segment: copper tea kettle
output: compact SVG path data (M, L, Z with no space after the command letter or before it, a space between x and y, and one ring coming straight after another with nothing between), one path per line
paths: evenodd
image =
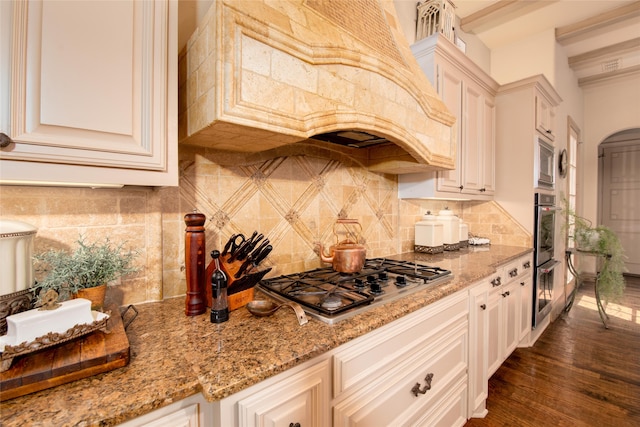
M337 243L329 248L329 254L325 255L322 244L318 242L320 258L324 262L331 263L334 270L341 273L357 273L363 268L366 257L366 249L364 245L359 243L362 232L362 228L358 221L354 219L338 219L334 225L334 233ZM346 232L346 238L341 241L336 226L343 225ZM359 230L359 234L354 234L348 225L355 225Z

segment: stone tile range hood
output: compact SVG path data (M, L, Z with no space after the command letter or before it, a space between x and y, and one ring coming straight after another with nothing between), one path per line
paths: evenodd
M214 0L212 5L180 56L180 102L179 137L182 144L202 146L225 152L220 163L249 162L266 155L274 157L319 150L348 156L373 171L396 174L453 168L456 147L455 118L446 108L415 60L399 25L393 0Z

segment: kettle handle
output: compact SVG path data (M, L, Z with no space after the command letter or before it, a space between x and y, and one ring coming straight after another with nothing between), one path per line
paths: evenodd
M358 220L356 219L337 219L335 223L334 224L333 230L334 234L336 237L336 242L340 243L339 242L339 238L338 234L336 230L336 225L341 224L352 224L357 225L360 229L359 235L360 234L361 236L362 232L362 227ZM359 236L356 235L353 243L357 243L360 241ZM353 234L349 231L348 227L347 230L347 241L349 241L348 236Z

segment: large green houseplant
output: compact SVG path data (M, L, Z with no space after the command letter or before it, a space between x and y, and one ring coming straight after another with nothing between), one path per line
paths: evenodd
M59 295L61 300L69 299L85 289L100 287L106 288L107 284L123 276L136 272L139 268L132 264L137 255L133 250L124 251L124 243L113 244L108 237L102 242L87 242L84 236L80 236L73 251L57 250L51 250L35 255L36 265L36 272L39 278L31 289L42 296L49 290L55 290Z
M605 302L612 301L617 301L622 297L625 286L623 274L626 270L624 250L617 234L607 226L601 225L593 226L591 221L578 215L566 204L567 221L565 228L569 237L574 239L576 251L598 255L599 261L598 291Z

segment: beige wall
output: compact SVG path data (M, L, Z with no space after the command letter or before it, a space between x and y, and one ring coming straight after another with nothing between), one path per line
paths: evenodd
M266 234L275 249L263 265L273 267L272 276L321 266L314 243L321 240L326 246L334 242L333 225L339 214L358 219L362 223L368 257L378 257L413 250L414 225L427 210L437 211L447 205L468 222L471 232L492 239L493 243L530 246L530 238L494 203L398 200L396 176L371 173L347 158L337 158L333 155L302 156L294 155L266 160L246 166L224 167L215 162L219 153L200 148L182 147L180 151L180 188L157 188L91 189L1 186L0 218L26 221L39 229L35 239L35 253L54 247L59 248L71 247L81 232L92 240L109 236L112 241L126 241L127 245L140 252L139 263L144 268L135 276L117 284L110 292L117 292L123 305L163 299L184 294L186 289L184 270L184 215L196 209L206 215L207 253L222 246L232 233L250 234L255 230Z
M582 180L585 193L582 203L584 216L596 223L598 208L598 146L606 138L619 131L635 128L640 128L640 74L636 74L599 84L595 84L584 88L585 114L582 150L583 171Z
M555 50L556 46L554 29L550 29L522 40L495 49L491 51L491 71L490 75L500 84L505 84L535 75L544 74L552 85L557 88L555 62Z

